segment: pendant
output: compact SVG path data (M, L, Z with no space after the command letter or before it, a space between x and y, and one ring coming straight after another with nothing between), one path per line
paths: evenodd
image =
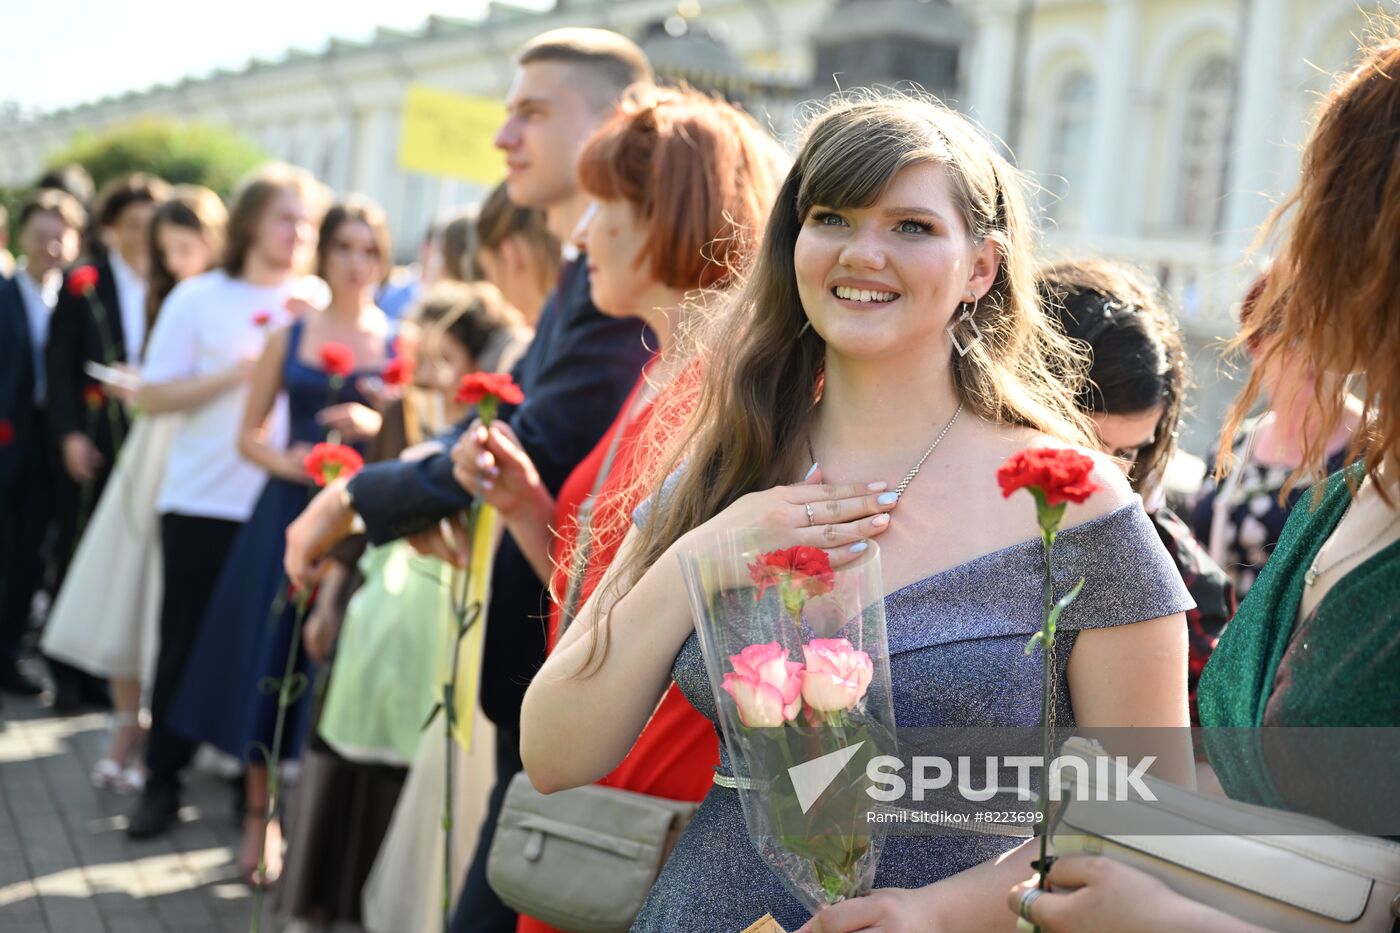
M1305 575L1304 581L1306 586L1310 587L1314 585L1319 574L1318 570L1315 566L1309 568Z

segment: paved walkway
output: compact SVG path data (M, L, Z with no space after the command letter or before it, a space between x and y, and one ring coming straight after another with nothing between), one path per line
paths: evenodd
M208 774L192 776L177 828L156 840L134 842L125 833L126 815L134 800L92 788L87 775L105 747L107 715L99 712L57 718L33 701L6 695L0 708L0 929L7 933L147 933L201 931L247 931L254 903L250 890L238 881L235 863L240 830L232 818L232 794L227 782ZM263 931L279 930L284 925L265 908Z

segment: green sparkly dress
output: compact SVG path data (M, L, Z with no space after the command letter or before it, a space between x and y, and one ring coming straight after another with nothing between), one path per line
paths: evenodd
M1275 551L1221 638L1202 675L1198 695L1202 726L1210 727L1400 727L1400 540L1383 548L1337 582L1306 620L1296 620L1309 566L1344 514L1350 499L1345 470L1330 477L1321 503L1314 510L1308 497L1292 513ZM1212 765L1230 797L1308 811L1313 810L1288 792L1281 793L1273 778L1282 776L1278 757L1269 753L1268 728L1255 731L1253 754L1239 739L1240 733L1214 741L1208 727L1206 738Z

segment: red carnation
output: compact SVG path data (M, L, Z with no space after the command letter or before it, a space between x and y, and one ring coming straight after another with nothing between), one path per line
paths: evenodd
M341 477L351 477L364 466L362 457L353 449L344 445L323 442L316 444L304 460L304 465L308 475L321 487Z
M402 334L394 338L393 343L393 349L395 354L399 356L408 356L413 354L417 348L417 342L415 338Z
M777 587L785 609L796 619L800 620L802 608L807 599L818 597L831 592L835 585L835 574L828 554L822 549L804 546L796 546L786 549L762 553L748 567L751 577L758 587L755 599L759 601L770 587Z
M343 378L351 374L355 364L355 357L353 351L348 347L342 344L334 342L328 342L321 347L320 356L323 369L330 375Z
M89 384L83 388L82 393L83 400L89 409L96 410L101 408L106 402L106 397L102 388L96 384Z
M252 317L252 323L256 326L263 328L267 327L271 321L271 313L266 310L259 310Z
M413 377L415 366L413 358L405 356L396 356L386 362L382 374L382 381L389 386L404 386L410 383Z
M524 401L524 394L509 374L476 372L462 377L455 397L457 402L469 405L478 405L488 397L493 397L500 402L508 404L518 404Z
M74 269L69 275L67 285L69 293L75 297L82 297L89 291L95 288L99 280L99 273L97 267L90 265L86 265Z
M9 419L0 419L0 447L8 447L14 443L16 434L13 424Z
M1005 498L1023 487L1039 493L1048 507L1055 507L1067 502L1082 503L1100 487L1090 478L1095 464L1091 458L1067 448L1035 448L1021 451L1008 458L997 471L997 479Z

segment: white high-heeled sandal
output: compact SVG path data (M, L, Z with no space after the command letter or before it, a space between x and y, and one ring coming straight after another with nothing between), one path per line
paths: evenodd
M103 757L95 765L90 775L90 781L95 788L109 791L122 795L133 795L140 792L144 787L146 778L144 770L138 765L126 766L109 757ZM140 720L138 714L128 713L112 713L111 718L112 730L138 725Z

